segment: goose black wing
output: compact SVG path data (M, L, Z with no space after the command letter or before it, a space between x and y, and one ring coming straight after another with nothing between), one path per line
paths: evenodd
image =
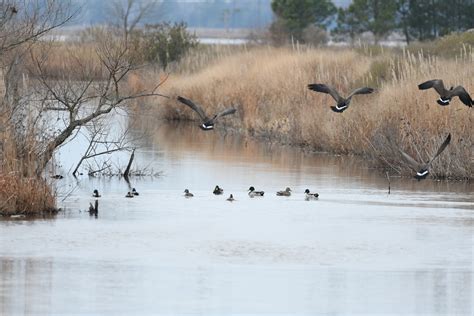
M337 103L341 103L344 100L335 89L327 85L323 84L308 84L308 89L312 90L313 91L324 93L331 95Z
M434 159L442 153L448 145L450 143L451 139L451 134L448 134L448 135L444 141L440 146L438 150L434 156L432 157L428 163L428 165L430 165Z
M229 108L224 110L220 112L216 113L212 120L216 120L217 119L220 117L228 115L233 114L237 111L235 108Z
M466 105L469 107L472 107L473 101L471 97L467 91L462 86L458 86L452 90L452 95L454 96L458 96L461 101Z
M359 94L370 94L374 92L374 89L369 87L361 87L363 88L359 88L352 91L348 97L348 99L352 98L352 96Z
M400 149L398 149L403 158L410 168L416 172L418 172L423 166L413 158L409 155Z
M180 102L188 106L198 114L203 121L208 121L209 119L202 108L202 107L196 104L190 100L180 96L178 96L177 99Z
M418 85L418 87L420 90L424 90L432 88L434 88L437 93L441 95L445 94L446 90L443 81L440 79L433 79L435 80L430 80L422 83Z

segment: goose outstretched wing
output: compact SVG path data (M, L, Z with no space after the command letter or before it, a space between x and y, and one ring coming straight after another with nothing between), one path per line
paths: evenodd
M418 85L418 87L420 90L424 90L432 88L434 88L436 92L437 91L438 94L443 95L446 91L443 81L440 79L433 79L435 80L430 80L422 83Z
M327 85L323 84L309 84L307 88L313 91L324 93L331 95L335 100L337 103L341 103L344 100L335 89Z
M448 145L450 143L451 139L451 135L450 132L444 141L440 146L438 150L435 154L430 160L428 163L428 165L430 165L434 159L442 153Z
M203 121L205 121L209 120L209 119L202 108L202 107L196 104L190 100L180 96L179 97L178 95L177 100L184 104L188 106L196 112L200 117Z
M402 150L400 149L398 149L400 153L411 169L417 172L421 169L422 169L422 165L409 155Z
M352 98L352 96L359 94L369 94L374 92L374 89L369 87L361 87L363 88L359 88L352 91L348 97L348 99Z
M235 113L237 110L234 108L229 108L224 110L220 112L216 113L212 120L215 120L223 116L229 115Z
M452 90L452 95L454 96L458 96L461 101L466 105L470 107L472 107L473 101L471 97L467 91L462 86L458 86Z

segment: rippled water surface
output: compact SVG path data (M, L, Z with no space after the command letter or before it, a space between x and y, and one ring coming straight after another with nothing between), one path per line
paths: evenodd
M403 179L392 179L391 194L387 195L387 182L384 176L349 158L303 153L297 150L243 140L235 136L202 131L189 127L163 126L151 137L144 139L135 163L163 172L161 176L131 179L141 196L131 199L123 198L130 186L121 179L79 177L78 181L69 177L57 181L60 199L71 193L60 205L66 210L52 220L0 220L0 315L35 314L218 315L346 315L361 314L384 315L472 315L474 310L473 244L474 186L469 184ZM78 144L69 144L62 149L61 157L66 173L69 165L77 162ZM94 187L101 192L98 218L92 217L86 212ZM250 185L266 192L264 198L249 198L246 191ZM305 201L303 193L306 188L320 193L319 201ZM289 186L293 191L292 197L276 197L275 192ZM225 189L224 196L214 196L211 191L217 183ZM186 187L196 196L190 199L182 197ZM237 200L231 204L225 200L231 192Z

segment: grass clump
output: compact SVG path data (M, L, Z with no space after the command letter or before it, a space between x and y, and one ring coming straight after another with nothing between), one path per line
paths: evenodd
M0 215L5 216L15 215L34 216L49 214L55 214L57 210L55 203L55 198L49 186L44 179L33 177L24 177L14 173L4 174L0 172L0 198L2 202L0 202Z
M0 133L0 216L22 215L25 216L38 216L51 215L57 213L56 200L55 195L49 183L35 172L36 163L33 155L29 154L36 144L31 140L26 140L20 149L17 145L17 143L7 129ZM17 152L22 149L22 152Z

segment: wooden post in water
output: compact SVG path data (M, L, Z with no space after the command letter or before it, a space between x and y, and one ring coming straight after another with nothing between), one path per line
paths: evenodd
M389 174L387 170L386 175L388 182L388 194L390 194L391 188L391 184Z

